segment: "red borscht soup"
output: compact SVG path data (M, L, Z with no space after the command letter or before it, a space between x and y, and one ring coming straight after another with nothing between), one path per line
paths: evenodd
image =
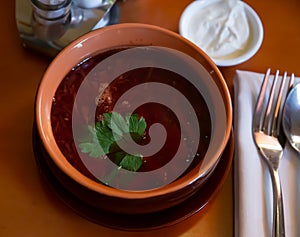
M145 66L132 67L130 59L126 60L122 57L118 60L105 64L109 57L132 48L130 47L122 47L101 52L81 62L72 68L59 85L54 97L51 112L51 122L54 136L59 148L70 164L83 174L93 180L115 187L121 187L125 183L129 184L123 189L130 189L139 190L159 187L171 182L169 176L178 178L201 163L209 145L212 131L210 112L202 95L189 79L165 67L159 67L151 61L163 60L156 56L148 58L143 57L137 61L146 61ZM149 145L156 140L152 137L159 138L164 134L163 144L152 154L140 154L141 164L137 170L128 172L144 174L156 173L148 179L136 177L121 178L122 168L116 152L123 152L122 148L114 144L114 152L94 157L78 148L78 145L92 139L87 128L104 121L104 115L114 111L124 118L130 113L145 121L147 125L143 134L139 139L131 138L141 147ZM190 124L190 112L186 112L187 107L182 101L188 101L196 116L198 129ZM130 69L120 73L117 69L125 64ZM83 91L80 99L76 99L83 83L85 83ZM112 169L108 167L108 163L114 163L120 169ZM194 144L196 152L190 151L190 144ZM141 182L153 183L142 188ZM150 129L157 124L161 124L160 129ZM101 63L106 65L103 69L97 69ZM180 157L169 166L176 155ZM177 170L182 166L186 167L183 172ZM128 92L130 92L126 98L121 97ZM174 63L169 60L161 63ZM143 51L150 51L146 47ZM199 136L198 140L192 137ZM180 93L179 97L173 96ZM165 89L171 87L170 91ZM72 118L76 116L76 121Z

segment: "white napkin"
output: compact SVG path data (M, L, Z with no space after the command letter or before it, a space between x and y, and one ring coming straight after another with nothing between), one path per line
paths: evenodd
M235 183L235 237L266 237L271 236L272 222L272 211L273 207L271 183L269 174L264 162L260 156L253 141L251 131L253 112L264 74L244 71L237 71L234 83L235 111L234 125L235 137L234 177ZM284 206L285 220L286 237L300 237L300 155L295 152L287 142L282 160L280 164L279 172L281 179Z

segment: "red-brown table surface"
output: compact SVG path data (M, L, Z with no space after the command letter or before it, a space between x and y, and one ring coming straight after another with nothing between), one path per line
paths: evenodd
M173 236L188 236L225 237L234 235L233 172L231 171L223 187L216 197L205 210L182 222L171 227L152 231L133 233L114 230L91 223L76 214L63 204L54 196L48 194L43 188L34 159L31 142L34 100L36 89L45 69L52 60L44 56L22 48L15 22L15 1L2 1L0 12L1 19L0 56L1 81L0 92L0 188L0 236L73 236L103 236L152 236L157 235L166 237ZM236 69L264 72L267 67L276 68L300 75L300 0L281 1L277 0L246 0L260 16L264 26L264 41L260 50L253 58L242 64L232 67L220 68L229 86L231 93L233 93L233 77ZM192 1L186 0L128 0L119 3L120 7L120 22L139 22L157 25L178 32L178 24L180 16L185 7Z

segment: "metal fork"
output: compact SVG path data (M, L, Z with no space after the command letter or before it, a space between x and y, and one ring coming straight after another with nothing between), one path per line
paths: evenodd
M280 78L278 69L273 77L270 76L270 69L268 69L265 75L257 102L254 114L252 126L252 130L254 141L266 163L269 169L272 182L273 196L273 218L272 237L281 237L285 236L284 218L282 193L278 169L283 152L283 148L286 140L281 129L281 114L285 100L289 90L293 86L294 78L294 73L288 78L286 71ZM268 88L270 83L272 84L270 91ZM274 82L269 82L270 80Z

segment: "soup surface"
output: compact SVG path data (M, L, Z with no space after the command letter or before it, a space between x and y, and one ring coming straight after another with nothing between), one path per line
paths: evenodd
M211 135L211 120L209 110L201 94L190 81L177 73L164 68L148 66L131 69L111 79L113 73L119 66L130 62L120 60L106 68L96 69L100 64L109 57L125 50L129 47L107 50L85 60L74 67L65 77L60 84L53 99L51 114L51 122L54 136L60 149L68 161L83 174L91 179L105 183L110 186L138 190L155 188L171 182L171 177L179 177L189 170L200 164L209 146ZM90 136L87 128L95 125L95 123L103 121L103 114L112 112L113 110L125 118L129 114L134 114L146 121L147 126L141 139L132 139L142 147L148 145L162 137L164 143L152 154L140 154L142 163L138 170L131 172L123 169L109 168L111 163L115 163L117 167L120 166L113 152L96 158L90 156L87 152L83 152L78 148L79 144L87 141ZM182 101L188 102L196 115L199 131L190 122L190 112L186 112L186 106ZM140 176L125 178L121 176L122 172L146 174L156 173L148 178ZM165 129L149 129L158 123ZM85 87L79 92L85 95L77 99L79 89ZM170 94L166 92L165 87L171 87ZM196 152L189 147L192 143L196 148ZM126 98L121 97L129 91L131 91ZM116 146L118 151L123 151L121 147ZM141 182L152 184L143 186ZM173 162L175 156L180 157ZM177 93L179 97L173 96ZM193 138L199 136L198 140ZM163 99L164 103L160 103Z

